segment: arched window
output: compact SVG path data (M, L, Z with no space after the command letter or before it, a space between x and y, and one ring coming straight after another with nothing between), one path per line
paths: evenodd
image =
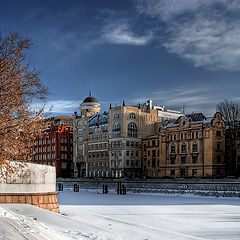
M136 119L136 115L134 113L130 113L129 115L129 119Z
M115 113L114 115L114 119L118 119L119 117L119 113Z
M113 138L121 137L120 136L120 132L121 128L120 130L120 125L117 121L115 124L114 122L113 129Z
M198 147L197 143L193 143L192 148L192 152L198 152Z
M137 128L136 124L132 122L133 123L129 123L128 126L128 137L137 138Z

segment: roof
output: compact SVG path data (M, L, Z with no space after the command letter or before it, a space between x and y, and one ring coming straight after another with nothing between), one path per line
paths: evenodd
M94 97L90 96L84 99L83 103L87 103L91 102L98 103L97 99Z
M199 121L203 121L207 119L206 118L202 113L192 113L194 114L189 114L185 116L191 121L195 122Z

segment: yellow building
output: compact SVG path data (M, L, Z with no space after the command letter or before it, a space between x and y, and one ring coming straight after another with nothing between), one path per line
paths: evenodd
M220 113L216 113L213 118L207 118L200 113L181 116L178 120L172 123L166 121L159 127L158 135L145 138L142 143L143 153L143 170L146 177L156 178L163 177L223 177L225 174L225 124Z

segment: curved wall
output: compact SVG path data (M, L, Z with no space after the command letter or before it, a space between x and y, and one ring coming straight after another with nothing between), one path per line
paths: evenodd
M59 212L59 208L56 189L56 169L52 166L30 163L10 162L11 166L15 168L15 172L9 177L4 176L0 176L0 203L23 203L30 204L46 209L56 212ZM4 173L4 166L2 166L3 171Z

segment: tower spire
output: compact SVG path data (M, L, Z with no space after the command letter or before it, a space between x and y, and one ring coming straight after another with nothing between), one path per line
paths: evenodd
M89 92L89 97L91 97L91 89Z

